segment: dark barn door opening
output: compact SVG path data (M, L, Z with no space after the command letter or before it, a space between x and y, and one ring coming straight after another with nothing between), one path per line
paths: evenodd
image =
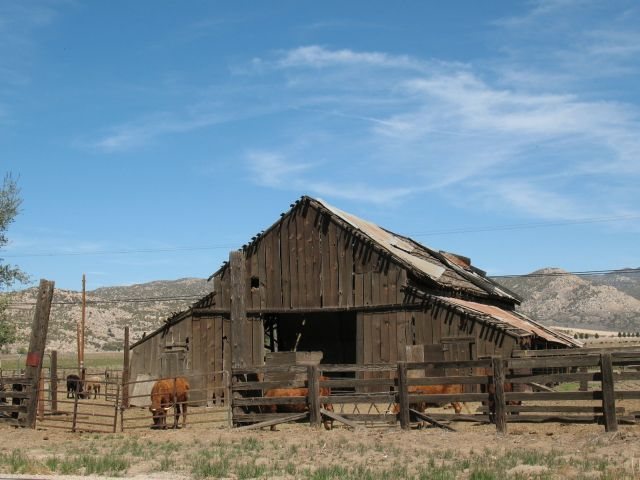
M286 351L323 351L322 364L351 364L356 363L356 314L351 312L339 312L337 313L289 314L279 315L275 322L277 339L277 350L281 352Z

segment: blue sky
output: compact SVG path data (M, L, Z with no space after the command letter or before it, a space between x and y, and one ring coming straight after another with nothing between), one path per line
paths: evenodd
M0 171L19 177L24 207L9 231L11 242L0 255L34 277L54 279L60 288L80 289L82 272L86 272L88 288L191 276L208 277L234 249L275 221L294 199L306 193L435 248L462 253L491 274L525 273L546 266L588 270L639 266L640 198L640 5L634 1L549 0L526 2L336 2L332 1L228 2L88 1L0 2ZM525 225L529 228L491 229L504 225Z

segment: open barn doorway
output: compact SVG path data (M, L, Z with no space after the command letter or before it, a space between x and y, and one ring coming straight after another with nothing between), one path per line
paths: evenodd
M265 322L265 346L267 351L277 352L294 351L323 351L322 364L356 364L356 314L352 312L333 312L331 313L290 314L282 314L268 318Z

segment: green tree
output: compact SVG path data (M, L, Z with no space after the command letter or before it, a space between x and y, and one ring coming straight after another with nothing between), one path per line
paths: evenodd
M6 234L9 226L14 220L19 211L21 201L19 188L15 179L9 174L7 174L0 189L0 250L7 245L8 241ZM11 265L4 263L4 259L0 257L0 293L4 291L16 283L22 283L28 280L28 276L16 266ZM14 341L15 337L15 326L9 323L6 313L8 299L4 296L0 298L0 348Z

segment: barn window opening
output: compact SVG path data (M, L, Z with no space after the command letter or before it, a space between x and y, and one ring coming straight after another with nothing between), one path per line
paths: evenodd
M255 276L252 276L251 279L251 288L254 289L258 289L259 287L259 277Z

